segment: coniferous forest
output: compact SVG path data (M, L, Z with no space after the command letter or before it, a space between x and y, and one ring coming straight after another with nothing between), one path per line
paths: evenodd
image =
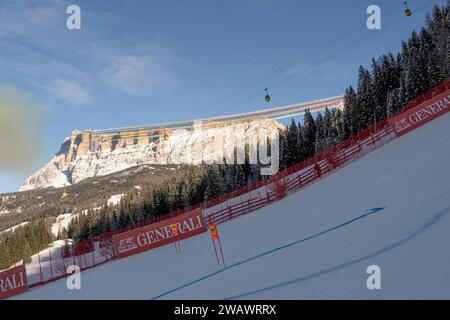
M435 6L432 13L427 17L426 25L418 32L414 31L408 40L402 43L400 52L386 54L371 60L369 67L360 66L358 73L358 82L356 87L350 86L345 90L345 110L327 110L316 115L306 111L302 123L298 123L293 119L288 127L280 132L280 170L305 160L323 151L396 112L410 101L450 76L450 1L443 7ZM99 210L79 215L58 238L70 238L76 241L87 239L132 225L185 208L233 191L264 178L260 173L260 166L247 164L240 165L213 165L192 167L189 171L162 182L155 186L145 186L140 190L134 189L127 194L117 206L105 205ZM54 238L49 232L49 227L41 218L0 237L0 269L5 268L22 259L27 260L30 255L46 247Z

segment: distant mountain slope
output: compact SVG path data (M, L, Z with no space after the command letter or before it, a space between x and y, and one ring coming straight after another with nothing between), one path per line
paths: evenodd
M100 207L105 204L112 195L127 193L134 188L140 188L147 186L158 184L163 180L171 178L178 172L184 170L188 170L188 166L178 165L141 165L107 175L88 178L79 183L68 187L68 197L62 200L61 196L64 188L49 188L13 193L0 194L0 231L5 230L18 224L37 216L54 217L58 216L62 211L69 210L70 212L77 213L87 209Z

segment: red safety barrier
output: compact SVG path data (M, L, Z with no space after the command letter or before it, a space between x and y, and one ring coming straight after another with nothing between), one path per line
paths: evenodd
M25 265L20 265L20 266L9 269L0 273L0 299L1 299L24 292L28 290L28 286Z
M450 110L450 90L446 90L445 92L437 95L431 99L422 103L416 107L413 108L401 114L394 118L389 120L389 123L395 128L397 135L403 135L432 120L442 115Z
M140 228L128 231L114 236L113 238L118 257L124 257L145 251L177 241L193 236L206 231L206 227L200 208L193 211L167 220ZM178 234L174 235L172 227L170 226L174 224L178 225Z

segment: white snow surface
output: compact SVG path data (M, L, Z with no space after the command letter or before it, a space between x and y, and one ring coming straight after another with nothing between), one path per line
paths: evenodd
M56 237L60 231L62 232L64 228L67 231L70 224L73 220L79 216L79 214L70 213L67 213L59 215L56 217L56 221L52 224L51 231ZM86 209L81 211L81 215L82 214L86 215L88 213L88 209ZM98 208L92 208L93 212L94 211L101 209L101 207L96 207Z
M26 222L23 222L10 228L6 229L5 230L0 232L0 234L11 232L13 232L18 228L24 226L28 224L28 221L24 221Z
M70 223L77 215L75 214L70 213L67 213L57 216L55 223L52 224L51 231L53 235L57 236L59 232L62 232L64 228L65 229L67 230Z
M223 299L227 298L260 299L450 299L450 256L449 252L450 234L450 171L448 166L450 155L450 112L411 133L388 144L285 199L255 212L219 225L218 228L228 268L223 270L217 265L209 233L204 234L181 241L181 255L177 256L172 244L126 258L110 262L82 273L82 290L67 290L65 279L29 291L13 298L20 299L149 299L157 297L165 299ZM367 290L367 268L370 264L381 267L381 290ZM314 237L271 253L267 251L314 235ZM358 219L362 215L377 207L385 207L380 212ZM265 252L261 257L249 259Z
M125 194L116 194L118 195L113 195L108 199L107 204L110 205L118 205Z

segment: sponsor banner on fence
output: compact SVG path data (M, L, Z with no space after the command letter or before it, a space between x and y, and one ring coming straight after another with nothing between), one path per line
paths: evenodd
M206 227L203 216L200 209L197 209L173 218L122 233L114 236L113 238L118 257L124 257L148 250L190 237L206 231ZM178 235L174 234L170 225L177 224L179 232Z
M1 299L24 292L28 290L28 286L25 265L22 265L17 267L12 268L0 273L0 299Z
M390 125L392 125L397 133L397 135L403 135L428 122L444 114L450 110L450 90L448 90L436 96L431 99L426 101L418 106L407 111L394 118L389 120Z

